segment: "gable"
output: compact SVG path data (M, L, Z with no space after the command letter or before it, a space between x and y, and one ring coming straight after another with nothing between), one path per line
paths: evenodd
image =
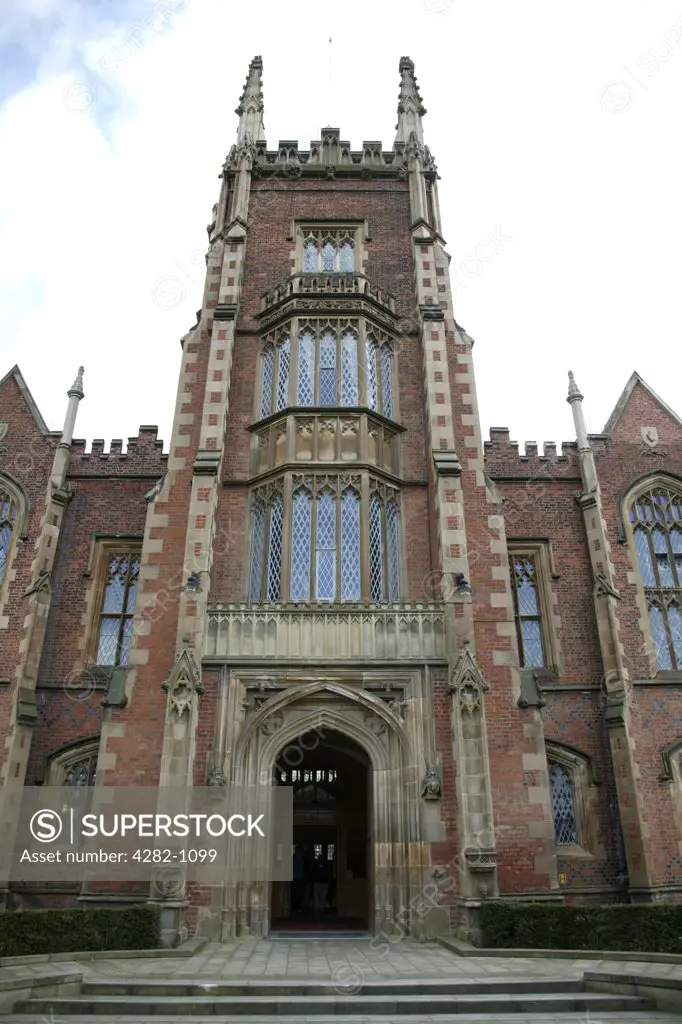
M608 435L614 440L641 443L645 428L654 428L662 442L682 441L682 420L649 386L635 371L629 380L604 428L603 433Z
M50 433L46 424L31 394L17 365L15 365L0 381L0 420L9 423L11 430L12 419L18 417L22 420L26 414L30 415L39 432L44 435Z

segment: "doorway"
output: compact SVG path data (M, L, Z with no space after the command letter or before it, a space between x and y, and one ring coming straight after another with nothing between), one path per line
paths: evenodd
M366 931L369 925L372 869L370 822L371 800L371 764L365 751L355 742L339 732L327 731L323 737L314 732L301 737L297 744L288 746L278 755L274 770L274 783L293 788L293 838L292 857L294 881L273 883L271 920L273 930Z

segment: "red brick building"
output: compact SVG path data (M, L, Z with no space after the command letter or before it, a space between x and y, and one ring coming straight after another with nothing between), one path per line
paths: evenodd
M437 170L422 131L423 108L411 60L402 58L397 137L391 150L369 141L356 151L331 127L305 151L291 140L268 150L263 127L262 62L253 60L239 108L238 139L226 160L209 236L205 293L197 323L185 337L172 436L167 454L151 426L123 445L72 439L83 376L71 388L64 432L49 433L16 366L0 382L0 783L9 785L214 785L279 783L294 786L294 838L334 865L326 913L338 925L430 935L472 925L481 902L499 897L596 902L677 899L682 884L682 420L634 373L601 435L586 435L578 386L568 383L578 442L520 449L501 428L483 443L477 409L471 339L455 320L439 211ZM128 891L125 897L162 902L169 931L265 935L298 909L288 883L209 887L180 881L174 888ZM11 906L124 898L65 886L4 884L3 899Z

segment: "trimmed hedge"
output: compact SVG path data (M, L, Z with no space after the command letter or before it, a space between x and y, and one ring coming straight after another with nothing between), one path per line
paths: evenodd
M500 902L481 906L482 946L490 948L555 949L682 953L682 905L670 904L598 905L547 905L531 903Z
M131 950L155 948L159 947L159 907L151 905L140 905L123 908L109 908L10 910L0 911L0 956L19 956L54 953L106 950Z

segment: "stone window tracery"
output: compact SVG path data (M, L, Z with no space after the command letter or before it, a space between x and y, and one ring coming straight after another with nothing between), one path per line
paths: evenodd
M356 240L354 231L347 229L324 229L304 229L302 253L302 269L304 273L354 273L356 269Z
M400 601L400 528L397 489L374 480L366 487L361 477L330 474L311 474L306 476L294 475L255 491L252 520L251 561L249 572L249 601L254 602L357 602L367 599L377 603Z
M127 664L132 636L134 606L140 567L140 555L138 550L110 550L107 555L106 576L103 582L103 592L100 606L95 660L97 665L114 667Z
M299 319L289 329L271 333L267 338L261 352L259 418L264 419L289 407L366 407L393 420L396 411L394 355L390 339L383 331L366 328L364 321Z
M523 668L534 668L545 667L547 663L546 658L538 574L536 556L531 552L515 552L510 555L510 570L520 663Z
M3 581L8 562L17 519L18 508L16 502L9 492L4 490L0 483L0 585Z
M557 845L578 845L579 839L575 804L573 780L568 768L555 761L549 761L548 765L554 826Z
M630 507L629 515L642 585L644 590L657 665L660 670L682 670L682 493L669 486L655 485L643 492Z

